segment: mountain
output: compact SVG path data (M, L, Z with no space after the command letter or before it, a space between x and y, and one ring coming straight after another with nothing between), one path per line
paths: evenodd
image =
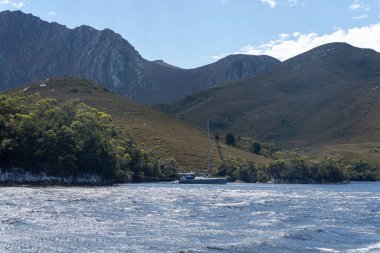
M224 81L247 78L264 72L280 62L270 56L255 56L235 55L229 56L213 64L193 69L183 69L173 66L162 61L147 61L137 52L135 48L118 34L108 29L100 31L85 25L73 29L54 23L48 23L30 14L25 14L19 11L12 12L6 11L0 13L0 90L6 90L29 82L41 80L56 76L75 76L93 80L129 99L144 104L151 104L167 103L181 98L190 93L214 86Z
M121 136L134 139L138 146L150 151L156 156L162 158L174 158L177 162L180 168L184 170L195 170L207 168L207 133L203 129L193 125L188 122L160 112L150 108L138 105L88 80L68 77L43 80L37 83L30 84L19 89L15 89L7 92L16 92L20 95L28 96L32 94L39 93L42 98L54 98L61 102L72 100L78 101L111 115L116 129ZM259 164L266 163L268 159L226 145L222 145L222 152L227 157L232 157L254 161ZM216 165L220 162L216 145L211 145L211 152L212 163Z
M226 86L218 87L189 96L167 107L170 111L200 126L206 119L210 119L214 127L223 132L232 131L238 135L253 137L261 141L276 142L281 146L287 148L298 147L319 155L325 152L342 152L352 157L356 156L376 161L380 164L380 54L373 50L356 48L344 43L331 43L316 48L288 60L274 67L265 73L249 79L233 82Z

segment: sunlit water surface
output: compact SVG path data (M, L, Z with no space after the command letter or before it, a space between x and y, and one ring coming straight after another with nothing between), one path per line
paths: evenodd
M8 187L0 188L0 252L380 252L380 183L353 183L346 185L285 185L251 184L204 185L146 184L131 184L112 187L88 188L68 188L54 187L50 188Z

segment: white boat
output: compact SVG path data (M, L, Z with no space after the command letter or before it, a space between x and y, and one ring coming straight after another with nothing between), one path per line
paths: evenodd
M178 183L183 184L225 184L229 181L226 178L222 177L213 177L197 176L196 173L192 172L188 173L181 173L179 174L180 178L178 181Z
M178 180L172 183L189 184L227 184L228 180L224 177L217 177L199 176L194 172L191 172L187 173L179 173L179 180ZM209 121L207 122L208 136L208 167L207 174L210 175L211 169L210 147L210 138Z

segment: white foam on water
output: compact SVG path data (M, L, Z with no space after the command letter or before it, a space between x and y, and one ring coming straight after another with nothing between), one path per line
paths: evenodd
M316 248L321 252L327 252L338 253L341 251L333 250L335 249L325 248Z
M374 253L379 253L380 251L380 241L379 243L371 244L367 246L350 250L349 250L346 252L353 253L365 253L369 252Z

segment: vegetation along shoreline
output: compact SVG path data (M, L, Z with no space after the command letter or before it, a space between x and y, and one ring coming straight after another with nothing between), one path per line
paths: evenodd
M0 152L0 185L51 185L86 186L113 185L119 183L128 183L170 181L175 180L179 171L184 169L173 158L156 153L152 150L145 149L130 136L124 134L114 123L112 116L75 99L62 101L52 98L43 98L39 92L29 94L20 89L0 96L0 135L1 139ZM351 181L372 181L379 180L376 167L363 160L348 161L342 157L327 155L317 159L312 159L293 150L279 150L272 144L263 143L247 138L235 138L232 133L228 133L222 138L225 146L237 150L243 150L267 161L262 164L252 160L227 156L223 162L214 163L213 175L228 177L230 182L239 181L251 183L339 183ZM94 84L88 83L85 89L79 85L74 93L77 97L80 92L86 92L98 89ZM65 78L68 83L83 82L83 79Z

